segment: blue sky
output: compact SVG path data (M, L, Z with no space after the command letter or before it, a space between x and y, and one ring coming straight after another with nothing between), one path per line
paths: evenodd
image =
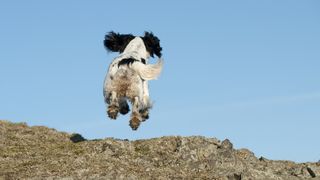
M166 0L154 2L145 0L137 1L80 1L70 0L42 1L38 0L20 1L13 0L0 2L0 118L16 122L26 122L30 125L45 125L61 131L77 132L90 139L109 137L133 139L140 139L172 135L184 136L197 135L222 139L229 138L236 148L249 148L258 156L274 159L287 159L300 162L320 160L320 70L320 1L273 0L267 1L203 1L172 1ZM111 31L141 35L146 31L151 31L160 38L165 62L164 71L158 80L150 82L150 91L154 104L149 120L141 125L138 131L132 131L128 125L128 114L114 122L107 118L102 93L102 86L107 67L117 53L107 53L102 44L105 33Z

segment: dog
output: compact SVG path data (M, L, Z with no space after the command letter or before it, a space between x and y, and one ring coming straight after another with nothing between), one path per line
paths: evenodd
M149 111L152 106L149 96L148 81L156 79L161 73L163 66L163 60L161 59L162 53L161 54L162 48L160 45L160 40L150 32L145 32L143 37L127 34L121 34L111 31L105 35L104 44L107 51L116 52L121 53L110 63L104 82L103 90L104 100L107 105L107 113L110 118L115 120L119 113L123 115L127 114L130 110L127 101L130 101L132 106L132 112L129 125L133 130L137 130L141 122L146 121L149 117ZM150 57L154 57L155 54L158 58L157 62L153 64L148 63Z

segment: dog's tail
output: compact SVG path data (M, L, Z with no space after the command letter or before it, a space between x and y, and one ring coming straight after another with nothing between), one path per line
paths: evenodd
M133 63L131 67L133 69L139 74L142 79L147 80L152 80L157 78L160 74L162 70L163 64L163 60L159 58L156 64L146 64L148 65L138 62L140 63Z

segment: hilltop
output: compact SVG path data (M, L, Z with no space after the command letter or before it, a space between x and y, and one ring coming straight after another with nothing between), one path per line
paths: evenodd
M276 161L267 159L262 157L258 158L248 149L234 149L232 144L228 139L221 141L215 138L209 138L197 136L187 137L172 136L141 140L132 141L109 138L98 140L87 140L78 134L70 134L63 132L59 132L54 129L41 126L36 126L30 127L24 123L12 123L8 121L0 121L0 179L59 179L63 178L72 179L206 179L229 180L244 180L271 179L283 180L318 179L320 176L320 163L297 163L289 161Z

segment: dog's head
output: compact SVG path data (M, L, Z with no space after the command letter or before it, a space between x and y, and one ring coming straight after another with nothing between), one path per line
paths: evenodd
M127 46L132 40L136 38L136 37L131 34L120 34L112 31L105 35L104 45L106 49L113 52L117 52L121 53L125 50ZM150 55L152 57L154 57L154 54L160 58L162 54L161 53L162 49L160 45L160 41L158 37L154 36L152 32L145 32L144 36L138 38L141 38L145 46L146 50Z

